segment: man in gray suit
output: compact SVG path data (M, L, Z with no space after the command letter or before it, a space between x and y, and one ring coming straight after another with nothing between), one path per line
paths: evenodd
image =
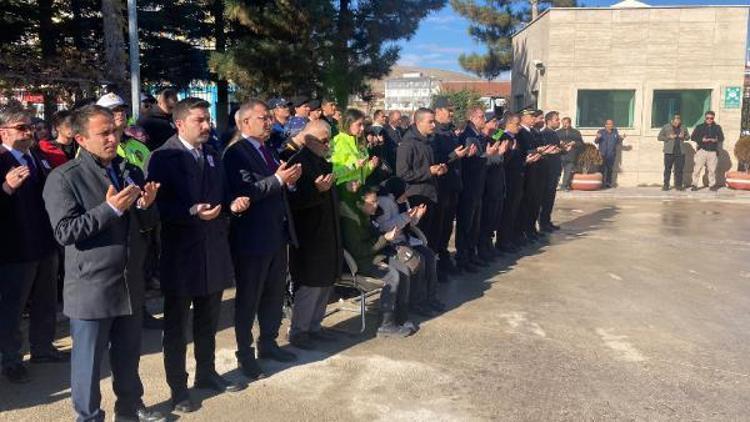
M688 147L686 141L690 140L688 132L682 125L681 116L675 113L671 122L662 127L657 139L664 144L663 150L664 154L664 170L663 191L668 191L670 188L670 180L673 166L674 168L674 185L677 190L684 191L683 178L683 170L685 162L685 154Z
M65 247L64 313L69 317L73 344L71 363L71 396L79 421L103 421L106 413L100 408L101 396L99 385L101 363L105 352L109 352L115 395L115 421L160 421L165 419L160 414L147 411L142 401L143 387L138 374L141 340L141 310L135 285L128 285L125 275L128 256L128 236L130 219L134 213L153 212L148 209L154 201L159 187L156 183L145 183L142 171L116 156L118 142L111 110L93 104L75 111L72 124L76 141L81 147L79 156L50 173L43 194L55 239Z

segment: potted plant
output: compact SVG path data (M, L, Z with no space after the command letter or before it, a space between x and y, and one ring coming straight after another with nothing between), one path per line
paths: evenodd
M601 189L603 182L603 176L599 169L603 163L603 159L599 151L594 144L589 143L585 143L580 152L577 158L576 165L576 172L573 176L571 183L571 190L592 191Z
M738 171L728 171L726 174L726 182L727 186L733 189L744 190L750 190L750 135L745 135L740 137L734 148L734 153L738 163Z

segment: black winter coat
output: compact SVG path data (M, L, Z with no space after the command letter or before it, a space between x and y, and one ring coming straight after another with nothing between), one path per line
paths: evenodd
M161 238L161 289L179 295L202 296L218 292L231 286L234 274L228 239L228 220L229 202L226 193L225 175L220 154L208 145L203 145L204 164L202 172L194 157L175 135L151 154L148 164L148 179L161 184L157 198L157 203L162 223ZM207 203L213 206L221 204L225 213L210 221L201 220L197 215L190 215L190 207L200 203Z
M407 185L406 193L408 197L417 196L422 196L427 198L434 202L437 202L437 181L430 171L430 166L436 164L430 138L423 136L413 124L404 135L401 143L398 148L396 172L398 177L404 180Z
M462 160L457 157L454 151L457 147L461 145L458 135L455 134L455 126L451 123L437 125L432 144L436 163L448 164L448 172L443 176L438 179L438 189L439 193L456 193L461 191L463 185L461 176Z
M332 165L324 159L314 154L310 149L302 148L294 160L302 165L302 174L295 184L295 188L287 194L297 234L298 247L290 246L289 251L290 260L289 264L292 280L296 283L312 287L330 287L340 275L343 263L343 250L340 230L339 205L335 187L325 192L319 192L315 185L315 181L318 177L332 172Z

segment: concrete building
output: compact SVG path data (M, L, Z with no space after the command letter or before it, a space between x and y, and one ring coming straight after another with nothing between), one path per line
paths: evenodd
M511 94L512 110L532 106L547 110L557 110L573 119L575 125L580 128L586 141L593 142L593 136L606 118L613 118L626 137L619 164L618 184L622 186L661 184L663 168L662 144L655 139L660 127L667 123L673 113L680 112L689 129L701 122L705 111L714 110L726 136L719 169L721 174L732 165L734 158L730 156L740 132L742 91L747 50L749 8L745 6L716 6L652 7L634 0L626 1L608 8L550 8L513 36L514 57ZM693 159L688 155L685 174L689 180Z
M389 79L385 81L385 96L384 104L386 110L414 111L421 107L429 107L433 96L440 91L440 83L438 79L423 74L419 72L405 73L399 78Z

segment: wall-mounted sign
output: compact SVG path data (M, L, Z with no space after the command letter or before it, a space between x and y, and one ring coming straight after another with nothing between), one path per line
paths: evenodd
M741 107L742 95L742 91L741 87L737 86L733 86L729 87L724 87L722 107L726 109L737 109Z

